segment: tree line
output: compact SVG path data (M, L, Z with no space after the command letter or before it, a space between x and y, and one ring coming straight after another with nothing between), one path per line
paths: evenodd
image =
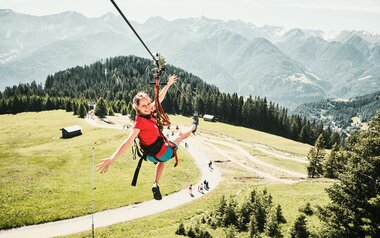
M314 147L309 150L308 157L310 163L307 168L308 176L312 178L325 176L324 177L337 179L340 181L326 190L332 202L326 206L319 209L318 215L325 228L321 231L322 237L340 238L341 237L380 237L380 112L369 122L369 129L353 135L344 140L342 144L335 144L331 150L326 152L322 134L317 140Z
M207 238L212 237L209 231L211 229L223 228L226 237L237 237L239 233L241 237L268 237L281 238L285 236L282 233L280 225L288 222L283 214L281 205L274 203L271 195L266 190L258 191L254 189L249 194L249 196L238 202L234 197L227 198L223 195L216 207L209 211L202 214L198 219L187 224L180 223L175 233L179 235L196 238ZM310 233L307 227L306 216L310 214L310 209L301 208L299 215L294 224L290 226L289 233L290 237L297 238L309 237Z
M100 102L105 108L103 115L110 115L114 113L133 114L131 102L134 95L140 91L146 91L153 99L154 93L154 87L150 85L152 64L150 60L132 56L124 57L120 56L99 61L91 65L82 67L78 66L61 71L47 77L44 87L34 82L30 84L21 84L6 88L0 95L0 114L59 109L65 109L81 115L67 104L75 105L86 104L90 102ZM242 126L278 135L306 143L313 144L321 133L325 133L327 137L332 136L331 130L323 131L323 126L320 122L310 121L297 115L289 115L288 110L264 98L250 96L246 97L240 96L236 93L221 93L217 87L205 83L198 77L179 68L168 65L160 80L164 82L169 74L175 74L180 78L175 85L171 88L162 104L166 112L170 114L178 114L189 116L196 112L201 115L206 114L213 114L220 121L235 125Z
M308 168L308 175L313 178L323 176L339 180L326 190L331 202L324 206L313 207L308 203L298 209L299 213L293 224L291 224L285 237L298 238L320 237L327 238L380 237L380 112L370 122L369 130L350 136L341 144L334 144L333 149L326 153L324 146L324 141L322 133L307 156L311 162ZM282 224L287 222L282 213L281 205L273 203L272 197L265 189L261 191L252 190L248 196L238 202L235 197L226 198L222 196L218 204L210 211L204 212L195 219L191 219L184 223L180 223L175 231L177 235L192 237L207 238L212 237L212 230L220 228L224 230L226 237L284 237L280 229ZM317 229L309 227L308 222L310 216L316 216L322 224ZM318 160L317 164L311 160Z

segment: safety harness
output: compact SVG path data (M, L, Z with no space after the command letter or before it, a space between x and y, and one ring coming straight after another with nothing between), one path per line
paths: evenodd
M142 164L142 160L147 160L147 156L153 156L157 162L164 162L159 159L167 150L166 144L167 145L172 148L173 153L172 157L175 157L175 162L174 167L178 166L179 162L178 157L176 151L177 147L176 144L168 140L163 134L161 129L163 126L167 126L171 124L166 115L159 100L159 90L160 78L158 73L155 68L153 72L155 80L155 114L151 113L150 117L155 118L157 127L159 128L159 135L154 143L148 146L141 145L139 146L135 139L134 145L132 149L132 153L134 158L136 158L136 153L140 159L136 167L133 179L131 185L136 187L139 172ZM146 118L148 120L150 119Z
M157 53L155 58L154 56L141 38L128 20L115 2L114 0L110 0L114 6L131 29L154 60L156 67L152 70L155 81L155 107L156 115L154 116L157 122L157 127L160 128L170 125L168 118L163 109L159 100L159 91L160 77L161 73L165 70L165 60L162 56ZM136 168L134 176L132 183L132 186L136 186L138 174L143 160L145 160L148 155L155 157L158 155L153 150L152 152L152 148L161 145L160 149L165 146L166 142L173 150L173 155L176 159L175 168L178 164L178 160L176 152L176 148L175 144L167 140L167 138L163 135L161 130L159 129L160 134L156 141L151 145L146 148L139 148L136 141L134 143L135 148L131 148L134 153L134 159L136 152L140 159ZM164 141L164 143L161 142Z

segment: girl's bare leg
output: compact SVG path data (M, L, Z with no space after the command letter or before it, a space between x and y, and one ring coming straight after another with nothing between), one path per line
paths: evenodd
M179 134L172 138L172 139L176 144L178 146L180 145L181 141L185 139L191 135L191 133L196 131L199 121L198 114L194 114L192 118L192 124L189 128L184 131L181 131Z
M190 136L195 127L193 124L192 126L184 131L179 132L179 134L173 137L173 139L177 146L179 146L182 140L183 140Z
M155 173L154 182L158 184L163 171L165 166L165 163L163 162L159 162L156 164Z

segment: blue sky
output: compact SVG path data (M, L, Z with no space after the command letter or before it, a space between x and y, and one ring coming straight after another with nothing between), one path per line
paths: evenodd
M380 33L380 0L267 0L154 0L115 0L119 6L130 20L143 22L150 17L159 16L169 20L181 18L196 17L204 16L209 18L220 19L239 19L245 22L249 22L262 27L264 24L282 26L290 28L296 27L300 28L319 29L326 31L355 30L365 30L373 32ZM0 9L11 9L15 11L35 15L47 15L67 11L77 11L89 17L93 17L100 16L108 12L117 13L109 0L0 0Z

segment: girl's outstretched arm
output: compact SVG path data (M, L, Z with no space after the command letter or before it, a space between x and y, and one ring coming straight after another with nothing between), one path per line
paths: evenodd
M125 140L113 154L111 157L104 159L101 160L99 164L97 164L96 169L98 171L101 173L102 173L106 172L112 163L126 150L131 146L134 140L138 135L140 131L140 129L133 128L127 139Z
M167 86L166 84L165 87L163 87L159 94L159 102L161 103L163 101L168 90L171 85L176 82L177 78L177 76L175 75L169 75L168 80Z

